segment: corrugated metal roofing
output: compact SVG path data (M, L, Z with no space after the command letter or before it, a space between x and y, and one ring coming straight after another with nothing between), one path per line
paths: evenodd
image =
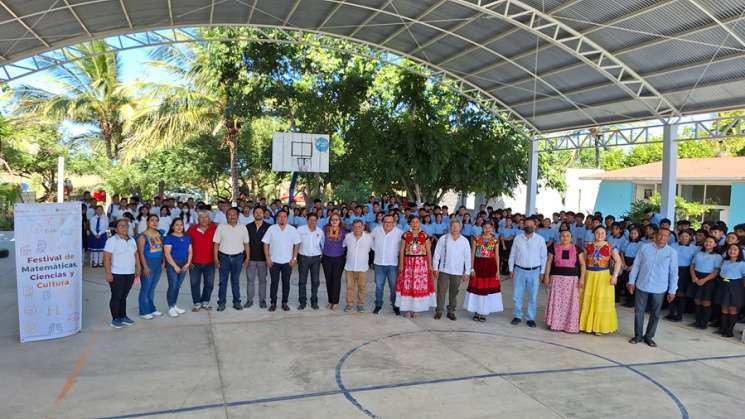
M90 39L165 28L216 25L254 25L277 26L290 30L318 31L371 43L404 56L414 57L446 71L478 89L502 111L508 111L535 131L546 132L628 121L633 118L652 119L731 108L745 102L745 1L735 0L357 0L0 0L0 68L15 75L20 67L10 68L41 53Z

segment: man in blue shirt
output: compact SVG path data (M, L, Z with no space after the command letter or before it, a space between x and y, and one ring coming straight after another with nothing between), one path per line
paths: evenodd
M627 285L630 294L635 295L635 336L628 341L633 344L643 341L652 348L657 346L653 339L655 334L660 315L662 303L666 293L668 302L673 302L677 290L678 276L678 267L677 252L667 244L670 237L670 231L666 229L659 229L654 236L654 242L642 246L634 261L629 277L629 281ZM646 332L643 336L644 328L644 317L648 302L651 301L650 316Z

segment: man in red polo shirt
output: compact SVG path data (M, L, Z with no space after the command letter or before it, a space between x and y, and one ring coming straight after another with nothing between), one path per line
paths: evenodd
M214 276L215 270L213 252L213 240L217 225L211 222L210 214L206 211L200 210L198 214L198 223L191 225L187 232L192 241L192 250L193 254L190 275L191 291L193 302L192 312L196 312L202 309L207 310L211 310L210 301L214 285ZM203 288L201 288L202 278L204 279L204 283Z

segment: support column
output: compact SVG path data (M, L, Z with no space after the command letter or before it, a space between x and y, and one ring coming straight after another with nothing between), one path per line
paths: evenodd
M675 201L677 189L677 169L678 147L677 139L678 129L678 124L665 123L663 131L663 150L662 173L662 187L660 213L664 218L668 218L675 223Z
M536 209L538 178L538 138L532 138L530 141L530 146L528 166L528 171L526 197L526 209L525 214L529 216L536 213Z

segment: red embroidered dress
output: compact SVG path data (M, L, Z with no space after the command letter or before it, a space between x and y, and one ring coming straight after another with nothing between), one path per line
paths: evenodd
M503 311L503 307L501 295L501 287L496 260L496 254L499 250L499 241L494 235L487 237L480 235L474 238L474 261L473 265L474 273L470 278L464 301L464 305L467 310L482 315L487 315L493 312L499 312Z
M397 280L396 289L396 304L403 311L425 311L436 305L434 281L428 265L426 245L428 239L426 233L420 231L416 236L411 231L404 233L402 238L404 242L404 251L403 270Z

